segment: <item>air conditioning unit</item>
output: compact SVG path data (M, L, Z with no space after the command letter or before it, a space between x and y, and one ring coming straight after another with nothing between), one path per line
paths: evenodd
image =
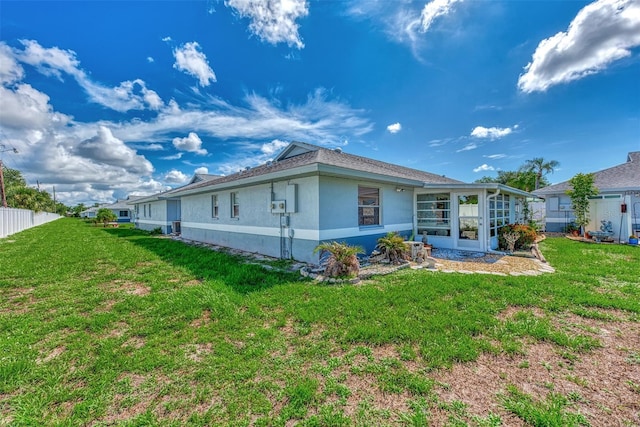
M276 200L270 202L270 209L272 213L285 213L286 207L286 201L284 200Z
M172 234L180 234L181 232L181 221L172 221Z

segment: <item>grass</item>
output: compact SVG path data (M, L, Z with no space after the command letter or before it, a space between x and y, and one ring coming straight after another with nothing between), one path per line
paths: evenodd
M294 421L306 426L375 425L432 425L443 412L448 425L501 425L500 414L473 415L463 402L444 402L437 394L438 386L431 376L437 370L477 359L481 354L524 355L528 342L544 342L559 348L571 361L603 345L587 331L577 332L552 321L553 315L566 313L604 321L615 321L610 312L622 313L633 322L640 320L640 251L627 246L587 245L565 239L548 239L541 244L545 256L558 272L554 274L512 277L434 273L406 270L358 285L329 286L303 280L298 275L249 263L237 256L158 237L126 227L106 229L71 219L62 219L0 240L0 425L232 425L283 426ZM531 425L563 425L530 420L568 420L575 425L585 425L586 418L568 409L574 402L555 392L538 401L512 387L500 397L504 414L512 413ZM638 365L638 349L627 351L627 365ZM499 314L513 306L521 310L503 320ZM527 362L518 369L546 369ZM637 391L637 382L629 381L625 387Z

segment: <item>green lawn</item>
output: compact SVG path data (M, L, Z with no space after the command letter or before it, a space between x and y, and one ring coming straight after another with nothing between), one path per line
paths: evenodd
M563 327L556 319L567 315L604 322L637 324L640 320L640 249L624 245L586 244L557 237L543 241L540 247L556 274L510 277L405 270L356 285L328 285L302 280L300 276L244 262L241 258L127 228L105 229L72 219L62 219L0 240L0 425L234 425L281 426L297 424L308 426L371 425L508 425L506 416L531 425L597 425L580 411L588 407L588 387L580 397L549 393L546 400L536 400L516 386L489 391L499 403L499 410L477 415L462 401L445 401L440 392L447 389L434 375L487 354L499 357L523 357L532 343L549 343L570 363L583 359L604 346L594 331ZM640 349L635 342L625 349L630 369L640 366ZM640 399L640 381L630 378L627 386ZM499 314L516 307L516 315L506 318ZM545 369L523 364L521 369Z

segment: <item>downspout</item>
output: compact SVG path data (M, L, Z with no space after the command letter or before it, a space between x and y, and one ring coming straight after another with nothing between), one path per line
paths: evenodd
M491 233L490 214L490 199L497 197L501 193L501 189L497 187L497 191L493 194L488 195L486 198L485 216L485 220L489 222L489 232L486 236L486 249L487 253L499 253L499 251L496 251L491 248L491 238L490 231ZM485 229L486 231L486 224ZM504 210L504 205L503 208Z

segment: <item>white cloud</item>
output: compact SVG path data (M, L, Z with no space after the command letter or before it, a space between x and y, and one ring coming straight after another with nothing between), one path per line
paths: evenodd
M431 26L436 18L449 14L454 4L462 0L432 0L425 5L421 13L420 18L420 27L422 32L428 31Z
M455 5L463 0L434 0L426 2L421 9L415 7L415 2L403 1L386 1L352 0L347 13L357 19L371 19L377 24L381 24L389 38L397 42L409 45L415 56L419 58L419 50L424 40L424 34L434 30L437 22L444 19L454 13Z
M163 145L155 143L151 143L153 144L129 144L130 147L137 150L150 151L162 151L166 149Z
M22 62L36 67L38 71L45 75L53 75L62 80L61 71L77 78L84 77L84 73L79 69L79 62L74 51L61 49L57 47L47 48L42 47L39 43L33 40L20 40L24 47L23 51L17 51L18 59Z
M57 76L61 81L64 73L73 77L89 96L92 102L95 102L119 112L125 112L131 110L142 110L148 107L155 111L164 105L157 93L147 88L143 80L124 81L115 87L108 87L91 80L80 67L74 51L61 49L57 47L47 48L42 47L39 43L33 40L21 40L25 50L14 49L13 54L18 61L34 66L41 74Z
M176 61L173 66L175 68L197 78L201 86L208 86L212 82L216 82L216 75L209 65L208 61L204 53L200 52L200 45L196 42L189 42L191 43L186 43L179 48L174 49L173 53Z
M525 68L525 72L519 77L518 84L519 89L526 93L545 91L551 86L576 80L603 70L615 61L631 55L631 49L640 45L640 3L636 0L599 0L588 5L579 11L566 32L561 32L540 42L533 55L532 60Z
M88 80L85 75L79 82L93 101L116 111L123 112L131 110L142 110L148 107L153 110L158 110L163 106L163 102L155 91L147 89L145 82L139 79L121 82L120 85L112 88L101 85Z
M200 167L196 169L195 169L194 173L197 174L209 174L208 168L206 167Z
M10 47L3 42L0 42L0 84L10 84L21 80L24 75L24 71L22 67L16 59Z
M362 117L364 111L355 109L342 102L328 100L326 90L318 89L309 95L305 103L282 106L279 101L267 99L256 94L250 94L245 97L245 106L232 105L219 98L211 97L206 109L191 108L182 110L175 102L170 102L168 106L161 110L156 118L145 122L139 121L111 124L112 128L117 127L120 135L126 136L129 141L138 141L161 142L170 133L193 131L199 134L226 140L271 140L275 134L286 140L311 141L317 144L332 145L341 144L346 137L359 137L371 131L373 127L369 120Z
M182 158L184 153L182 152L175 153L177 154L161 157L161 159L166 160L178 160Z
M356 109L342 101L329 98L327 91L318 88L301 101L285 103L278 99L275 92L272 99L251 93L238 103L232 104L214 96L207 96L205 104L188 103L181 107L174 99L162 104L141 80L126 81L110 88L94 82L80 66L74 52L57 48L44 48L35 41L25 41L23 47L13 48L0 41L0 75L3 80L0 86L0 125L5 143L20 150L21 170L29 183L34 183L36 179L48 185L55 185L59 200L68 204L97 201L106 202L128 194L148 194L166 190L167 186L151 177L153 166L140 152L144 150L160 150L177 135L185 135L178 141L193 149L207 153L189 133L215 140L224 140L227 145L241 147L248 157L239 166L253 166L268 160L290 140L308 141L321 145L338 145L349 139L358 139L374 129L364 110ZM157 100L158 114L145 115L129 120L82 122L55 110L48 95L21 81L24 77L23 64L30 64L45 74L71 80L68 84L79 84L92 100L122 111L132 108L149 108ZM232 166L215 163L216 168L232 170ZM178 152L175 157L180 158L184 152Z
M478 146L474 143L470 143L460 149L456 150L456 152L460 152L473 150L477 148Z
M154 58L150 56L148 56L147 59L148 62L151 63L155 62Z
M277 139L269 143L262 144L261 151L262 153L268 156L271 156L279 152L290 144L286 141L282 141Z
M482 164L482 165L478 167L473 169L473 172L478 173L476 172L489 171L493 171L496 169L492 166L490 166L486 164Z
M482 156L493 160L500 159L507 157L505 154L495 154L491 155L486 155Z
M256 35L262 40L275 45L282 42L292 47L302 49L304 46L299 34L299 26L295 20L308 16L309 10L306 0L264 0L260 1L250 0L226 0L225 5L234 9L242 17L249 18L251 22L249 26L250 31Z
M175 169L173 169L164 175L164 180L168 183L180 184L184 183L189 180L189 177L182 172Z
M391 133L394 134L399 132L402 128L401 124L398 122L396 122L396 123L388 125L386 129Z
M92 159L94 161L124 169L131 173L149 176L153 171L153 165L143 156L139 155L133 150L125 145L122 140L114 137L110 129L104 126L100 126L96 136L81 142L75 149L75 153L83 157Z
M172 41L172 38L169 36L165 36L167 37L163 37L161 40L164 42L168 42Z
M207 150L202 148L202 141L198 135L194 132L190 132L187 137L181 138L177 137L173 139L173 143L174 147L180 150L184 151L193 152L200 155L204 155L208 154Z
M22 83L9 88L0 85L0 125L16 129L36 129L41 130L64 125L72 119L68 116L60 113L54 112L52 107L49 103L50 97L27 84Z
M488 138L492 140L498 139L506 136L512 133L517 127L517 125L512 128L503 128L493 127L487 128L482 126L478 126L473 129L470 136L477 138Z

